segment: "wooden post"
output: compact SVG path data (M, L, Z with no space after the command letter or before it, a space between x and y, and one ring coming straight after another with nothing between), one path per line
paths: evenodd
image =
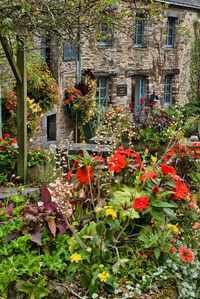
M2 137L2 112L1 99L1 84L0 86L0 137Z
M17 82L17 140L19 148L19 151L17 163L17 175L20 176L20 180L24 182L26 182L27 176L27 74L26 59L25 38L20 36L21 37L17 37L18 48L17 51L17 66L21 76L21 83L18 79Z

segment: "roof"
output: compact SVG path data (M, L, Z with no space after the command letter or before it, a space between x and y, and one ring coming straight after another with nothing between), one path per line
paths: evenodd
M165 3L174 5L179 6L191 8L200 9L200 0L164 0ZM160 0L156 0L154 1L160 2Z

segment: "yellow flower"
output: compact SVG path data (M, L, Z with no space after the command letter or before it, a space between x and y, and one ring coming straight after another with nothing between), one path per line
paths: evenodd
M174 225L170 224L167 224L167 227L174 232L179 234L180 232L178 228Z
M80 255L76 253L75 254L71 254L73 255L69 258L71 258L71 262L76 262L77 263L82 260L82 259L81 255Z
M103 273L98 274L98 278L101 280L99 281L106 282L107 278L111 277L110 276L106 271L101 272Z
M68 250L71 251L72 247L73 246L69 246Z
M111 215L113 219L113 220L117 217L117 213L112 209L106 209L106 216L107 216Z
M97 207L96 209L96 213L98 213L103 209L101 207Z
M111 209L113 207L111 206L104 206L105 209Z

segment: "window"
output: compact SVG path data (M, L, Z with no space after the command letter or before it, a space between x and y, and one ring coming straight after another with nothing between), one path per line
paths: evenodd
M52 114L52 115L47 116L47 141L51 141L56 140L56 114Z
M164 105L167 106L171 104L172 102L172 92L173 76L171 75L166 75L165 78L165 83L164 98Z
M104 46L108 45L109 37L109 29L107 24L105 23L101 23L100 26L100 37L98 39L97 44L100 45L106 45Z
M50 34L47 33L46 35L41 38L41 56L43 56L48 66L50 67L50 63L51 49L51 39Z
M136 111L140 110L139 111L143 108L144 104L141 103L140 100L145 98L145 76L133 76L132 79L132 101L134 106L134 110Z
M100 106L100 105L107 106L107 101L108 85L108 79L104 77L100 77L98 78L97 79L97 92L96 97L97 101L97 105Z
M175 35L175 18L173 17L168 17L167 28L166 46L170 48L173 48L174 47Z
M136 17L135 32L135 39L134 46L137 47L144 47L144 16L142 15L141 17L141 15Z
M64 44L63 47L63 61L66 62L71 61L75 61L76 59L76 47L74 45L70 44Z

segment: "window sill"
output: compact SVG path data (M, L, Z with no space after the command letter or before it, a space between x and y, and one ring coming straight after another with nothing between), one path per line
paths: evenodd
M166 47L166 49L164 50L169 51L176 51L178 49L175 47L168 47L170 46Z
M145 46L140 46L134 45L134 49L137 50L145 51L149 49Z

